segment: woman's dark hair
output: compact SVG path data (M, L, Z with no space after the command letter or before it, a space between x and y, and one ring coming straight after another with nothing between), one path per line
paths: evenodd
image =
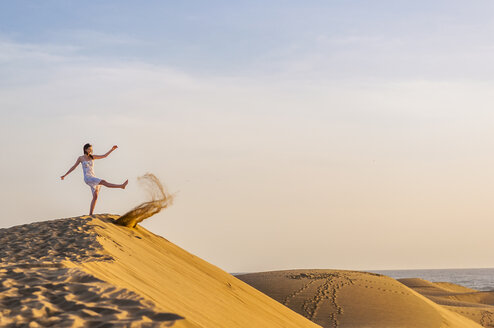
M93 155L88 154L86 151L88 148L92 146L92 145L88 143L86 144L85 144L83 148L84 154L88 155L91 159L93 159Z

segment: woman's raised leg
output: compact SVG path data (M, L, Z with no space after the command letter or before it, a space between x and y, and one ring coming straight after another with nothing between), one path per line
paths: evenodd
M121 184L114 184L110 183L105 180L101 180L99 184L110 188L118 188L125 189L126 185L128 184L128 180Z

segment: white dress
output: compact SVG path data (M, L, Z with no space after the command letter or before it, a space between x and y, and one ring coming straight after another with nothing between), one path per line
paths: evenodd
M99 184L102 179L96 177L93 170L94 163L92 159L88 161L83 161L81 162L83 170L85 183L89 185L90 186L93 193L95 192L95 190L100 188Z

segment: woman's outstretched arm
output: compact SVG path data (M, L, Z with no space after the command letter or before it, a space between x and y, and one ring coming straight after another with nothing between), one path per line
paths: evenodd
M79 159L77 159L75 164L69 169L65 175L61 176L61 180L65 180L63 179L76 168L80 162L80 157L77 158Z
M102 155L93 155L93 159L100 159L105 158L112 152L119 147L116 145L114 145L106 154Z

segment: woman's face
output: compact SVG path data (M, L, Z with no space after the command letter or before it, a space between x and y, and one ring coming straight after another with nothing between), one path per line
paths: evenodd
M91 146L87 148L86 151L87 155L91 155L93 152L92 146Z

